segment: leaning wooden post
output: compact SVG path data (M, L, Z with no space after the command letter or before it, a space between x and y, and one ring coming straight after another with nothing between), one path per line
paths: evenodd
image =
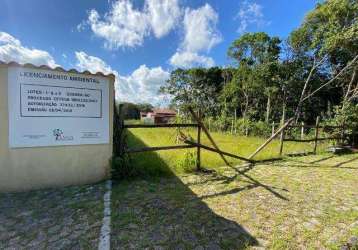
M295 118L290 118L285 124L274 133L274 135L273 135L259 147L255 150L255 152L251 154L248 158L249 159L251 159L256 155L264 148L275 138L288 126L290 125L290 124L294 119Z
M318 138L319 132L319 122L320 120L319 115L316 119L315 135L314 148L313 152L314 152L315 155L317 151Z
M188 107L188 109L192 116L197 122L201 127L209 140L216 150L220 150L219 148L213 139L209 132L205 126L202 122L201 120L196 114L191 107ZM231 166L230 164L226 159L223 154L220 154L221 157L224 162L229 166Z
M280 136L280 148L279 155L281 156L283 151L284 139L285 133L285 129L286 128L282 129ZM281 124L283 125L285 122L286 117L285 106L284 107L284 108L282 116Z
M281 156L283 152L284 140L285 134L285 130L284 128L281 132L280 137L280 148L279 155Z
M201 169L201 147L199 146L197 146L197 158L196 165L197 171L200 171ZM200 144L201 144L201 126L198 122L197 133L197 143ZM199 118L201 118L201 115L199 111Z
M301 125L301 140L305 139L304 138L304 123L302 120Z

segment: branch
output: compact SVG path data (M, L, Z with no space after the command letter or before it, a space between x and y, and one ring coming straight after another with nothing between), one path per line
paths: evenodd
M306 100L311 97L323 88L331 83L341 75L343 74L343 72L347 70L353 63L357 61L358 57L358 55L356 55L353 60L349 63L334 77L325 83L308 95L304 98L303 97L302 102Z
M349 83L347 91L344 97L344 101L348 100L350 98L348 98L351 91L352 86L355 79L356 73L357 73L357 69L356 67L353 71L353 74Z
M308 84L312 76L314 71L322 64L327 57L325 55L317 64L316 61L316 57L314 57L314 61L311 69L307 78L306 79L303 89L301 93L300 99L295 112L296 120L296 124L299 117L300 110L303 100L304 97L306 93L306 90L308 86Z
M348 101L350 101L357 97L358 97L358 87L355 88L355 89L350 92L354 92L353 93L347 100Z

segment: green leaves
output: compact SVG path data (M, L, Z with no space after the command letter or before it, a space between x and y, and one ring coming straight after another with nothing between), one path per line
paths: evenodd
M298 52L310 52L314 54L322 56L328 53L331 57L332 61L342 62L344 64L358 52L358 2L354 0L329 0L323 3L318 4L314 10L308 13L303 24L296 30L291 33L290 38L290 42L293 48Z
M249 65L253 65L265 63L277 60L279 56L280 50L280 39L277 37L271 37L263 32L258 32L256 33L247 33L243 35L238 39L233 42L228 51L228 56L236 61L237 64L241 64L244 63Z
M222 73L222 69L215 67L207 69L202 68L182 69L177 69L171 72L170 77L165 86L161 88L162 92L172 95L172 105L183 108L188 105L192 106L195 109L201 109L204 113L214 115L218 108L217 101L218 94L222 88L224 80Z

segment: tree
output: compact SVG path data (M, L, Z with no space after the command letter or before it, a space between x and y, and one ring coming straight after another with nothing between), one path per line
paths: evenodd
M236 61L237 64L241 64L243 63L249 65L255 65L273 62L278 60L280 51L280 39L277 37L271 37L263 32L259 32L255 33L247 33L243 35L238 39L234 41L228 50L228 56Z
M308 13L302 25L296 30L291 33L290 38L290 43L298 56L299 55L314 58L317 63L323 59L327 58L327 61L312 67L327 75L327 77L334 78L343 69L345 70L344 74L340 74L339 78L335 83L342 88L342 94L345 100L350 100L354 98L356 86L357 63L353 63L349 68L345 67L358 55L358 2L355 0L329 0L318 4L315 9ZM305 88L302 94L305 94Z
M217 102L218 93L221 91L223 82L222 72L220 68L216 67L206 69L202 68L182 69L177 69L171 72L170 78L167 80L166 85L162 87L160 91L172 95L172 106L183 108L189 105L196 109L202 110L204 114L211 115L215 115L218 109Z
M154 108L152 104L146 103L139 103L141 104L137 104L137 106L140 112L149 112L153 111L153 107Z
M118 109L120 114L123 120L124 119L140 119L140 111L137 105L133 103L125 102L119 104L119 109Z
M230 100L234 102L241 102L236 105L241 111L243 118L249 118L254 115L258 119L270 119L267 116L271 112L266 112L266 118L261 112L254 112L254 110L259 110L262 106L266 106L266 110L272 109L271 108L271 92L279 87L277 79L280 49L280 39L277 37L271 37L262 31L257 33L246 33L238 39L233 42L228 51L228 56L233 59L237 67L234 73L230 86L226 87L222 97L226 100ZM265 96L264 92L265 88L270 94ZM234 103L229 106L235 107Z

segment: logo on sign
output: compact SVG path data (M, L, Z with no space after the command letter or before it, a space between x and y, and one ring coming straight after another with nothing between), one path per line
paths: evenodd
M60 129L54 129L53 132L53 136L54 136L56 141L69 141L73 140L73 136L64 136L64 134L62 130Z

